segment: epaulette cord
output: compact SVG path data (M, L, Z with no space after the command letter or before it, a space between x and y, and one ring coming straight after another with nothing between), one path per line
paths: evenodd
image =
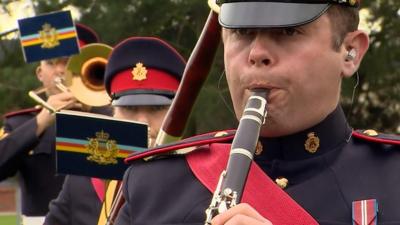
M33 108L24 109L16 111L10 112L4 115L4 118L7 118L19 115L26 114L34 112L37 112L41 110L41 108L35 107L31 107Z
M153 157L163 155L184 154L190 152L194 150L199 146L215 143L227 142L232 140L235 134L235 130L224 130L226 131L221 131L208 133L199 135L192 137L176 142L164 145L159 146L154 148L151 148L145 151L131 154L125 159L125 163L128 163L134 160L141 159L147 160L149 157Z
M352 135L356 138L371 142L379 143L384 144L396 145L400 145L400 137L399 135L391 134L380 133L376 131L371 129L366 129L368 130L357 130L353 131Z

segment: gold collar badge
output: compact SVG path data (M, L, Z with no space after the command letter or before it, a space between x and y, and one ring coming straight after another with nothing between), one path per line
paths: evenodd
M141 81L147 79L147 70L145 66L141 63L140 62L136 64L131 73L132 73L133 76L132 79L135 80Z
M87 160L95 162L100 165L117 164L117 160L118 150L117 143L115 140L109 139L110 135L102 130L100 132L96 132L96 138L88 138L89 144L85 145L86 149L90 155L87 158Z
M42 42L41 48L49 48L47 49L53 48L59 45L60 44L59 42L57 30L55 28L51 27L51 25L47 23L46 23L41 27L44 28L40 31L39 32L39 37Z
M308 137L304 145L306 150L310 153L315 153L318 149L320 145L320 140L317 136L316 137L314 132L311 132L307 135Z

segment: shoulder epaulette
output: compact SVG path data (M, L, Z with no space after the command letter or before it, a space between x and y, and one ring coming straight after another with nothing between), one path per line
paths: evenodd
M41 108L33 107L32 108L24 109L16 111L10 112L4 115L5 118L7 118L19 115L26 114L34 112L37 112L41 110Z
M356 138L364 140L371 142L379 143L384 144L396 145L400 145L400 135L390 134L380 133L374 130L370 129L366 130L357 130L353 131L352 135Z
M197 147L209 144L215 143L219 143L228 142L232 140L235 134L236 130L226 130L224 131L212 132L191 137L180 141L167 144L163 145L153 148L151 148L142 152L134 153L129 156L125 159L125 162L128 163L134 160L141 159L145 159L151 157L170 154L172 155L181 153L182 154L195 150Z

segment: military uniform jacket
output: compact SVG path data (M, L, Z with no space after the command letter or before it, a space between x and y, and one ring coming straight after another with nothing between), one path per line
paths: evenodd
M44 216L48 210L48 204L52 198L56 198L58 193L61 189L64 178L63 176L56 176L55 157L55 127L51 126L39 137L35 136L37 127L36 120L36 116L39 110L37 109L29 109L6 115L4 123L4 131L9 134L0 140L0 180L3 180L16 174L19 173L19 182L21 190L22 206L22 214L29 216Z
M400 224L400 211L398 205L400 201L400 176L397 172L400 168L400 150L396 141L391 140L374 142L354 136L346 121L341 108L337 108L334 112L319 124L304 131L289 136L276 138L260 138L264 150L255 157L255 161L262 170L273 180L284 177L289 181L284 191L309 213L319 224L328 225L339 225L352 224L352 203L359 200L376 199L379 210L377 215L378 223L384 225ZM124 181L124 193L126 201L117 218L117 224L153 225L180 224L204 224L205 218L205 210L211 202L212 193L195 177L185 157L174 155L146 162L142 160L135 160L125 174ZM318 137L319 141L318 148L314 153L310 153L306 144L310 137ZM218 143L200 147L197 151L205 150L218 146ZM269 190L255 190L267 192Z
M90 177L88 177L69 175L66 178L62 189L58 197L50 202L48 215L47 213L44 225L96 225L98 221L102 205L102 203L93 186Z

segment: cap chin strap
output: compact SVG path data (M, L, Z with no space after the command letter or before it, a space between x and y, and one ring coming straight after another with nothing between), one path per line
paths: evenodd
M286 0L252 0L248 1L244 0L215 0L216 2L216 4L220 5L225 3L244 2L280 2L289 4L292 3L301 3L320 4L324 4L328 3L332 4L336 4L353 7L358 7L360 4L361 0L290 0L290 2L289 2Z
M143 89L138 89L140 90L130 90L122 91L118 93L112 93L112 99L117 99L120 97L128 95L149 94L152 95L161 95L173 99L176 93L172 91L164 90Z

